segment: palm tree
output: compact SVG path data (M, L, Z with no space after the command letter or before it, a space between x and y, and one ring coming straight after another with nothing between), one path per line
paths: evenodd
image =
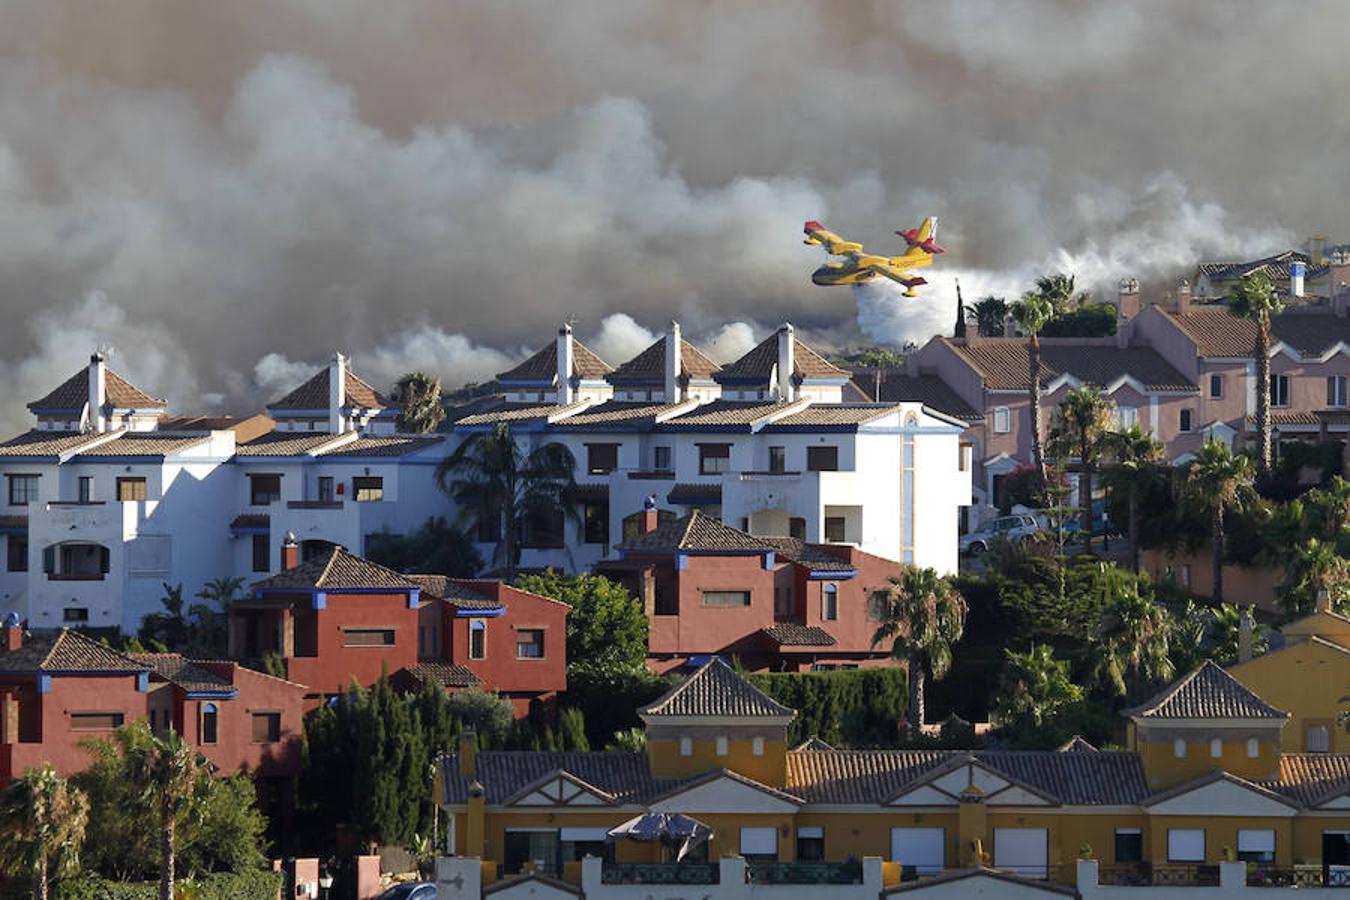
M1112 596L1103 611L1098 631L1099 647L1097 657L1098 675L1119 695L1136 699L1149 685L1171 679L1175 671L1170 657L1172 636L1177 623L1168 611L1140 593L1132 584Z
M1007 664L1004 675L1004 685L997 703L999 719L1006 723L1027 722L1035 726L1040 726L1083 698L1083 691L1070 678L1070 662L1056 659L1052 648L1046 644L1036 644L1027 653L1018 653L1005 649Z
M242 576L221 576L208 581L194 596L207 602L190 604L188 611L192 618L191 629L193 633L192 641L195 651L210 656L220 655L226 652L227 638L227 613L232 603L239 599L240 592L245 582Z
M1233 665L1240 661L1240 652L1242 625L1243 618L1250 615L1250 607L1241 608L1236 605L1226 603L1211 611L1213 620L1211 627L1212 653L1214 660L1222 666ZM1252 640L1251 651L1254 657L1263 653L1269 648L1265 627L1252 621L1251 626Z
M1222 579L1226 511L1242 509L1252 498L1252 465L1247 457L1233 454L1229 447L1221 441L1211 439L1205 443L1184 471L1181 493L1183 499L1202 512L1208 512L1211 518L1212 563L1212 602L1216 607L1223 602Z
M986 337L996 337L1002 335L1004 322L1009 314L1009 306L1003 298L990 295L967 307L967 311L974 317L978 335Z
M526 526L562 512L564 519L576 521L578 517L573 500L575 458L563 444L551 442L527 451L522 450L507 424L500 423L491 431L473 435L437 466L436 475L438 485L459 503L461 524L471 524L479 530L480 540L486 535L496 542L494 561L512 575L519 566L521 553L520 538Z
M1054 308L1049 298L1040 293L1030 292L1012 307L1012 313L1023 333L1028 336L1029 383L1028 388L1030 407L1029 411L1032 439L1033 461L1043 487L1045 476L1045 462L1040 413L1041 401L1041 373L1039 333L1054 315Z
M1075 276L1071 274L1057 273L1052 275L1042 276L1036 279L1037 293L1044 297L1050 302L1055 313L1066 312L1073 308L1075 299L1081 303L1083 297L1075 294Z
M422 372L412 372L404 375L396 382L392 399L399 404L400 410L397 421L397 427L400 432L420 434L434 431L445 418L445 411L441 404L441 379Z
M1272 429L1270 407L1271 380L1270 375L1270 327L1272 317L1283 311L1283 304L1274 290L1267 275L1261 270L1246 276L1234 286L1229 296L1229 311L1231 315L1256 322L1257 330L1254 352L1257 368L1257 424L1259 435L1258 475L1263 479L1269 476L1272 463Z
M1080 464L1079 485L1079 502L1081 506L1081 523L1085 549L1090 551L1093 524L1092 509L1092 477L1105 445L1104 438L1111 426L1111 405L1094 386L1083 385L1070 390L1056 412L1050 442L1055 456L1060 458L1077 456Z
M211 771L209 762L171 729L166 737L150 736L144 743L128 748L129 773L132 783L138 788L143 800L156 805L160 821L161 873L159 900L174 900L175 860L178 820L199 808L210 788Z
M1292 560L1287 563L1285 582L1281 585L1280 596L1281 603L1292 614L1306 613L1313 609L1318 598L1323 592L1327 594L1332 611L1337 613L1350 612L1350 563L1338 553L1334 544L1314 538L1309 538L1296 548Z
M79 849L84 839L89 809L88 796L58 775L49 763L39 768L30 769L0 792L0 861L11 871L25 870L31 874L33 900L46 900L48 893L48 873L51 866L71 872L77 867Z
M967 610L966 601L947 578L939 576L934 569L906 566L899 576L889 576L888 587L874 595L880 607L880 624L872 638L872 647L889 642L891 658L906 662L908 667L909 695L907 718L913 734L917 735L924 721L924 701L926 677L930 672L935 680L940 680L949 671L953 656L952 646L962 638Z
M1123 431L1108 433L1106 437L1106 451L1112 463L1104 472L1104 481L1113 494L1122 490L1127 497L1128 531L1132 557L1132 570L1137 573L1139 569L1139 500L1148 489L1159 482L1164 451L1163 444L1136 424Z
M1301 498L1307 514L1309 529L1317 536L1323 540L1335 543L1343 536L1347 527L1350 523L1350 481L1335 475L1326 486L1309 491Z

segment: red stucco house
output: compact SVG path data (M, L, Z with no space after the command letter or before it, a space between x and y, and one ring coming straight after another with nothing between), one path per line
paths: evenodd
M791 538L752 535L698 513L658 525L656 509L645 510L641 533L619 545L620 558L595 565L595 572L620 580L642 602L650 620L648 666L659 673L703 663L710 656L736 657L748 670L802 671L884 665L890 662L884 650L872 648L871 639L878 623L871 614L871 596L902 568L899 563L868 554L848 545L814 544Z

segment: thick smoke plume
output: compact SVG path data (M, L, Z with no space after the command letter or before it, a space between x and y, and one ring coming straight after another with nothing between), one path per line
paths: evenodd
M1085 287L1106 288L1125 273L1162 285L1201 258L1279 250L1315 231L1350 240L1350 171L1342 157L1350 129L1336 102L1350 84L1342 50L1350 8L1334 3L1275 4L1218 0L1098 5L1065 2L751 3L411 1L377 9L356 0L218 3L142 0L93 7L59 0L0 0L0 290L8 326L0 331L0 374L9 386L0 425L20 427L23 401L38 396L83 363L95 344L116 346L115 366L180 409L249 412L341 348L381 387L408 368L437 372L450 384L487 377L550 339L559 320L575 316L579 334L617 356L640 348L673 318L722 359L787 318L824 345L920 340L951 325L955 274L969 301L989 291L1015 295L1043 270L1072 269ZM919 300L897 300L891 291L812 288L807 276L820 254L799 244L802 220L813 217L880 252L900 249L891 229L939 214L946 254Z

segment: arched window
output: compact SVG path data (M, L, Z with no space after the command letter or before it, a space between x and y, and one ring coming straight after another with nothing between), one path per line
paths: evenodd
M486 653L486 622L482 619L471 619L469 627L469 658L475 660L485 659Z
M214 703L206 703L202 706L201 725L201 744L216 744L218 739L218 709Z
M838 619L838 588L836 584L832 583L828 583L824 585L822 593L822 610L821 617L823 621L834 621Z

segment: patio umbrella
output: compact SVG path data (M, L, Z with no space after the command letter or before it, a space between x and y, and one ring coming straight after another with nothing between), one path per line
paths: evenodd
M635 817L607 831L609 841L624 838L645 842L659 841L675 850L675 861L681 861L687 853L708 841L714 833L709 826L682 814L662 813L647 813Z

